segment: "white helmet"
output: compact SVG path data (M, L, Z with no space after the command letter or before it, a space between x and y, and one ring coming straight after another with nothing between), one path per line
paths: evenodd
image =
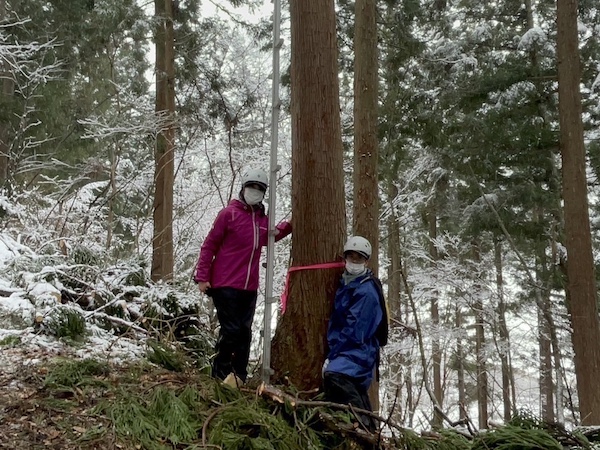
M268 178L267 173L260 169L248 169L242 176L242 187L244 187L248 184L256 183L262 186L266 191L268 184Z
M350 251L354 251L362 255L368 259L371 257L372 247L369 241L365 238L361 236L351 236L347 241L344 247L344 254Z

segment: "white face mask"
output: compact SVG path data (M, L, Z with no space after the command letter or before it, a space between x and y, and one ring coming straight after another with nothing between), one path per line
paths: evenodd
M261 190L249 187L245 187L244 190L243 195L245 202L249 205L256 205L260 203L264 198L265 193Z
M362 273L366 270L366 267L364 263L353 263L349 261L345 261L345 269L349 274L354 275L358 275Z

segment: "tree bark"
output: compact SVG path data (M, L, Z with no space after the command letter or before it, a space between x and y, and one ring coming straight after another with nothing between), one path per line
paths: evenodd
M503 409L503 417L506 422L510 420L513 414L513 402L514 384L513 374L510 353L511 355L510 337L506 321L506 306L504 298L504 286L502 256L502 242L498 237L494 241L494 255L496 274L496 283L498 295L498 305L497 309L498 319L498 327L500 342L500 356L502 371L502 387Z
M155 151L155 191L153 212L154 224L153 249L151 275L153 281L166 280L171 280L173 276L174 257L173 252L173 231L172 227L173 207L174 161L175 128L173 122L175 106L174 73L174 50L173 9L172 0L155 0L155 13L157 21L156 38L156 113L166 118L165 122L157 136Z
M456 349L457 373L457 386L458 392L459 414L459 420L465 420L468 418L467 409L467 396L466 392L465 369L464 365L465 357L463 346L463 336L459 334L457 338ZM464 325L462 317L461 306L456 306L456 326L457 330L461 330Z
M431 335L432 343L433 389L434 395L439 406L443 408L443 399L441 370L442 352L440 344L439 331L440 322L439 307L437 293L433 293L430 306L432 325L433 329ZM435 193L428 208L429 249L429 253L433 266L437 265L438 255L437 249L435 242L437 235L437 214ZM435 408L433 417L432 426L439 429L443 423L443 418L439 410Z
M393 202L398 193L398 189L388 177L387 186L388 201L391 209L386 225L387 231L387 255L389 262L387 269L387 299L390 315L392 319L391 328L393 328L396 321L403 323L401 300L400 294L402 281L401 276L400 241L400 229L396 209L393 205ZM407 395L407 404L409 399L410 380L403 353L399 352L388 356L387 376L393 385L400 386L406 381ZM393 420L399 423L404 423L403 416L405 412L410 413L409 407L403 408L401 400L401 389L397 388L395 395L395 405Z
M476 283L475 288L474 314L476 321L475 325L476 339L476 356L477 362L476 366L477 377L476 381L477 387L478 413L478 422L479 428L487 428L487 424L489 416L488 400L489 394L488 379L485 349L485 343L486 345L484 322L483 303L480 297L481 290L479 284ZM473 242L472 246L473 250L473 260L477 263L481 261L479 246L478 242Z
M549 422L554 422L554 390L552 357L552 343L550 326L553 324L545 318L552 316L549 289L543 287L548 284L549 273L547 269L546 252L546 245L544 241L536 241L536 279L539 283L534 289L538 289L541 309L538 312L538 340L540 364L540 378L539 382L540 394L540 404L541 418ZM541 212L536 211L534 215L536 219L542 216Z
M378 61L376 7L376 0L357 0L355 4L354 71L354 190L353 213L353 233L368 238L373 250L369 266L374 273L378 275L379 207L378 176L378 138L377 134L378 116ZM374 411L379 410L378 381L375 378L368 392Z
M339 97L336 21L333 0L291 0L291 100L292 134L292 207L294 218L294 231L292 237L292 258L294 266L303 266L340 260L346 229L344 194L343 161ZM321 385L321 369L327 350L326 333L334 295L339 283L340 269L299 270L291 275L287 308L280 320L272 344L273 382L281 382L285 376L298 389L309 389Z
M581 96L579 88L581 71L578 43L577 15L578 5L577 0L557 0L557 40L560 141L562 159L563 199L564 203L566 246L568 258L567 265L567 287L570 299L569 309L572 328L572 339L575 356L574 360L578 391L580 416L583 425L600 424L600 391L597 385L600 375L600 326L597 306L595 272L592 251L588 206L585 155L583 136Z
M396 208L393 206L393 202L398 194L398 190L391 180L387 180L387 185L388 197L391 209L390 215L387 221L387 226L388 244L387 248L389 263L387 270L387 284L388 288L387 295L388 306L390 310L390 316L402 322L402 307L400 294L402 289L400 249L400 232L399 219Z

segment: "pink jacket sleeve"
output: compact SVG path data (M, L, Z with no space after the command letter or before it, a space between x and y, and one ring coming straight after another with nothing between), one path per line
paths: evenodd
M228 217L229 215L227 209L224 209L219 212L211 229L202 244L194 278L195 283L210 281L211 267L214 258L223 241L228 225Z
M292 233L292 225L291 223L286 221L281 221L276 227L277 231L278 231L276 235L275 236L275 240L276 242L284 238L290 234Z

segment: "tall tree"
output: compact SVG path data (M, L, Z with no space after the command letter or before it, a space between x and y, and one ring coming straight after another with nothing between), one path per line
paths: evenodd
M377 127L378 123L378 62L376 4L376 0L356 0L355 7L354 59L354 162L353 233L368 238L373 250L369 266L377 276L379 263L379 220L378 163L379 156ZM375 411L379 410L378 381L375 377L369 391L371 403Z
M172 279L174 262L173 253L173 198L175 131L174 123L175 97L173 10L173 0L155 0L156 32L156 114L165 120L156 138L155 153L155 169L154 221L153 249L151 275L154 281Z
M588 206L584 140L583 136L581 96L579 87L581 74L578 38L578 0L557 0L557 40L559 111L560 119L560 144L562 159L562 172L565 228L567 255L567 287L569 294L569 309L572 327L572 338L575 355L574 359L577 382L580 415L582 424L600 424L600 392L597 388L597 382L600 377L600 326L597 303L595 273L592 251Z
M292 128L292 207L294 218L294 230L292 238L292 258L294 266L304 266L335 261L341 255L345 231L343 160L341 133L335 10L333 0L291 0L291 102ZM287 309L281 318L273 341L272 354L273 380L281 380L285 375L296 386L302 389L317 387L320 383L321 369L326 353L326 331L335 291L339 281L340 270L332 269L300 270L292 274Z
M373 248L373 256L369 264L374 273L378 273L379 211L378 170L378 137L377 133L378 115L378 52L377 45L376 0L357 0L355 4L354 67L354 165L353 232L366 238L370 241Z

